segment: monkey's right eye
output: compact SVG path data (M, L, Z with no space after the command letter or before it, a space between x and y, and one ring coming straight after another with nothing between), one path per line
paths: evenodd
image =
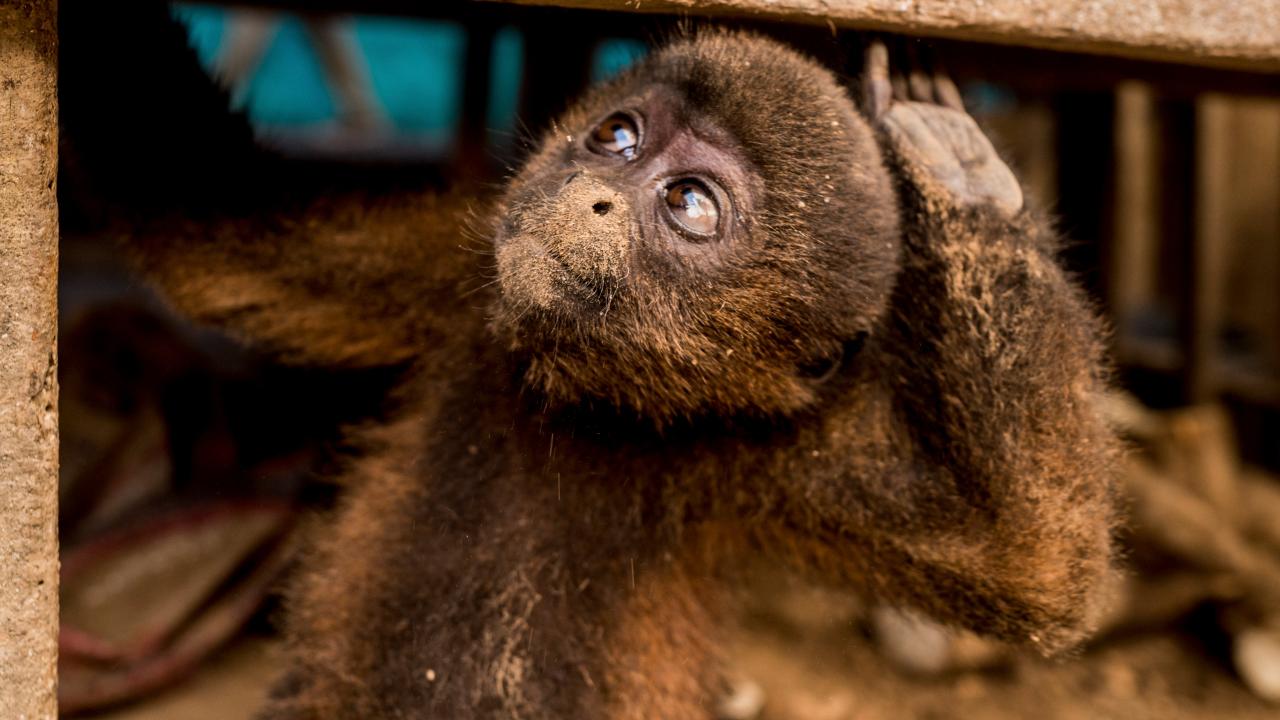
M711 192L701 182L691 179L685 179L669 185L664 192L669 217L675 220L678 226L691 233L699 239L712 237L716 232L719 222L719 208Z
M636 123L632 117L624 113L615 113L603 121L592 133L592 149L602 154L612 154L619 155L629 160L635 157L639 142L639 131Z

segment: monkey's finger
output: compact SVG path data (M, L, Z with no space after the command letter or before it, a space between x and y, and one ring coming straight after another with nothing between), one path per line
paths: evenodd
M921 71L927 75L928 93L921 96L921 101L939 105L956 111L964 112L963 101L958 90L936 50L932 45L922 45L918 50Z
M906 77L900 73L895 72L891 74L891 82L894 100L901 102L909 101L910 96L908 83Z
M915 43L909 43L906 47L907 66L906 68L909 99L913 101L930 103L935 102L931 76L924 63L920 52Z
M961 93L947 71L945 66L934 53L931 64L932 82L935 96L934 101L941 105L961 112L965 112Z
M873 120L879 120L888 110L893 100L893 90L889 76L889 58L888 51L883 41L876 39L866 48L863 79L863 100L865 110Z
M893 91L893 99L897 102L906 102L910 100L910 93L905 73L909 67L908 59L905 52L904 43L901 38L896 38L889 47L889 69L890 81Z

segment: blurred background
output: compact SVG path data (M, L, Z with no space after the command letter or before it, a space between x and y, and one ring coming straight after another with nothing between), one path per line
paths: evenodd
M317 16L183 3L173 5L173 13L188 32L202 66L229 89L232 106L245 112L262 142L289 154L362 160L383 159L395 162L444 162L451 158L463 140L463 115L467 92L483 93L484 116L469 118L468 131L479 131L497 160L513 156L524 66L525 32L515 25L490 26L478 37L464 21L377 16ZM594 41L583 68L572 70L594 83L607 78L645 53L648 44L634 38L601 37ZM468 66L468 62L487 65L487 74Z
M227 187L257 187L205 139L208 127L173 110L190 105L186 89L212 78L223 91L204 116L227 106L247 118L255 142L280 158L298 189L493 188L555 113L585 86L626 68L682 21L665 16L467 3L379 3L366 15L304 12L303 3L103 5L65 0L61 17L63 129L93 142L64 148L59 190L64 231L61 290L63 623L59 690L64 713L109 718L247 718L274 674L276 587L287 575L313 509L328 507L339 492L324 477L344 456L341 427L381 415L398 369L340 373L276 366L228 339L176 319L115 256L110 206L159 204L155 179L179 166L209 198L231 197ZM765 574L733 660L740 679L719 708L724 718L1193 717L1280 717L1280 76L948 41L932 41L979 118L1068 239L1063 259L1110 321L1118 387L1106 409L1134 447L1127 471L1126 575L1100 636L1066 661L1041 661L900 610ZM815 56L847 81L858 75L862 35L827 28L740 21L732 24L772 34ZM156 138L154 155L129 154L128 133Z

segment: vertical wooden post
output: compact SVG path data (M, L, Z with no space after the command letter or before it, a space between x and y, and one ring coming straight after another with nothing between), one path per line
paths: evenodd
M1109 250L1112 273L1108 279L1108 304L1122 333L1128 330L1137 312L1150 312L1157 301L1158 289L1156 266L1160 255L1156 203L1156 156L1159 151L1152 133L1154 108L1154 95L1149 85L1130 80L1117 87L1116 140L1116 205L1114 238Z
M1186 392L1192 402L1206 402L1215 399L1218 393L1218 362L1220 353L1226 256L1230 241L1230 139L1229 135L1230 107L1225 97L1213 94L1202 94L1195 103L1195 146L1193 187L1195 192L1194 223L1188 260L1189 288L1188 299L1190 303L1185 319L1184 338L1187 363Z
M525 32L524 76L521 97L520 119L535 138L546 129L548 125L588 83L592 56L599 32L579 15L565 11L543 13L522 28Z
M56 0L0 0L0 716L25 720L53 720L56 716L56 663L58 620L57 490L58 478L57 378L56 369L57 308L56 295L58 226L56 194L57 109L56 102Z
M492 56L497 27L494 23L481 20L467 24L467 42L464 63L464 77L461 120L454 163L456 177L467 179L485 178L494 164L494 158L487 144L487 135L489 100L492 83Z

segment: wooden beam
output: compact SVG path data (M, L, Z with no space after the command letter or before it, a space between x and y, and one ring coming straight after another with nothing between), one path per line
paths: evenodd
M579 95L589 82L590 62L596 39L584 18L570 16L557 18L545 18L528 27L524 47L524 77L522 83L519 114L521 123L534 132L539 132L564 110L570 99Z
M1115 204L1113 238L1108 248L1110 272L1107 279L1107 304L1118 328L1116 342L1123 348L1138 314L1151 311L1157 300L1156 264L1160 254L1156 202L1156 155L1158 151L1153 133L1154 96L1149 85L1137 82L1125 82L1116 89L1115 142Z
M681 13L696 16L757 18L865 29L1167 61L1280 72L1280 14L1273 0L1236 0L1227 4L1216 0L1160 0L1100 2L1096 0L921 0L899 0L499 0L518 4L663 13Z
M1230 246L1229 194L1232 190L1230 182L1229 126L1230 108L1226 97L1214 94L1204 94L1195 104L1194 214L1187 262L1188 282L1183 333L1186 361L1185 385L1187 397L1191 402L1200 403L1216 400L1221 390L1219 378L1226 272L1226 252Z
M33 720L53 720L56 716L56 661L58 626L58 547L57 530L58 450L56 362L58 222L55 184L57 165L56 45L56 6L54 0L0 0L0 716Z
M486 130L490 92L493 50L496 27L494 23L478 22L467 28L466 47L464 61L461 118L453 163L455 177L468 179L488 176L494 162L487 145L487 135Z
M1280 44L1272 22L1271 41L1254 44L1267 49L1235 58L1223 48L1201 52L1180 51L1176 48L1112 47L1100 42L1057 42L1032 33L994 35L967 28L942 28L923 23L861 21L816 13L806 15L744 10L730 11L726 0L694 4L686 0L530 0L292 0L208 0L225 6L269 8L302 14L357 13L430 18L471 24L499 22L529 28L557 21L586 24L590 37L663 38L676 18L716 17L731 26L759 31L793 41L802 29L821 30L810 37L830 37L830 29L838 26L854 32L868 29L931 37L953 76L981 78L1039 90L1064 87L1082 90L1106 90L1125 80L1146 80L1166 95L1189 97L1203 91L1280 97ZM822 49L820 43L798 41L792 43L811 52ZM750 0L747 5L782 6L769 0ZM1080 0L1062 0L1070 7ZM1247 0L1255 4L1275 0Z

